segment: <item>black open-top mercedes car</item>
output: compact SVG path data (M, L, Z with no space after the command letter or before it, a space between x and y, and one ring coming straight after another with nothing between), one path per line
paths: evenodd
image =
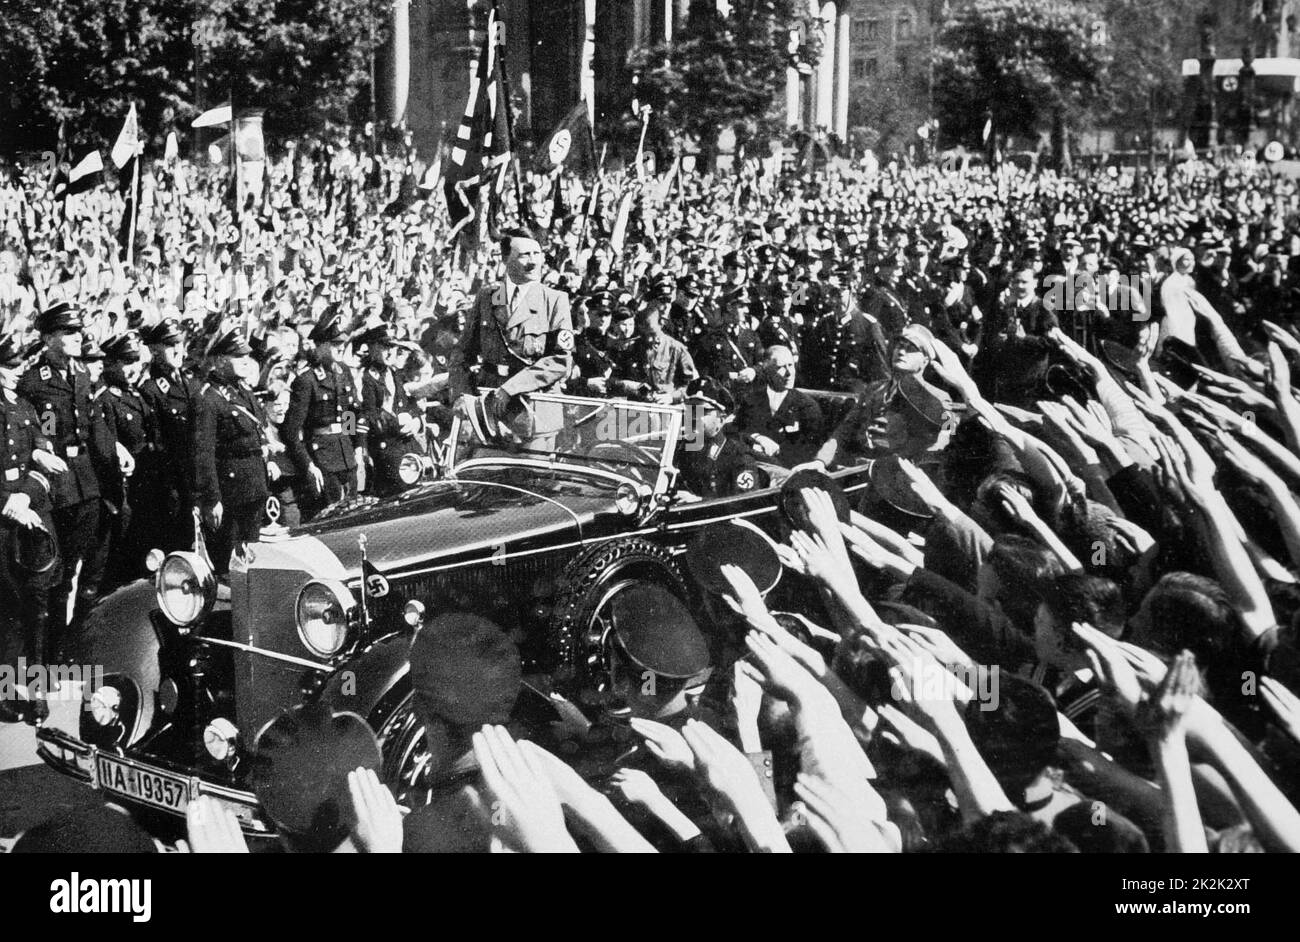
M247 782L247 752L261 729L287 707L322 700L367 718L381 740L385 778L401 798L421 786L424 730L415 717L407 673L410 642L427 618L446 612L474 612L495 621L518 642L526 676L541 679L542 688L572 691L595 681L610 602L633 585L650 580L687 599L691 592L676 559L701 527L741 519L777 536L777 487L703 501L679 488L673 458L682 446L683 408L555 395L533 397L561 417L551 433L512 447L485 448L459 420L452 428L440 462L424 480L395 498L355 500L292 532L272 525L232 560L228 579L216 577L199 540L193 551L153 554L154 577L124 587L100 602L85 624L78 662L104 666L103 686L86 692L77 736L47 726L38 731L40 755L49 765L125 803L182 816L190 798L207 794L230 806L248 833L271 833ZM853 467L834 475L847 493L866 486L865 470Z

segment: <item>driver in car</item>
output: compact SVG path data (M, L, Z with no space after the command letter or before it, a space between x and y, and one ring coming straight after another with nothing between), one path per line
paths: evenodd
M686 389L684 438L679 448L676 464L680 470L679 489L697 498L727 497L768 487L768 476L741 442L727 433L727 423L736 409L734 400L729 392L711 377L701 377L692 381Z

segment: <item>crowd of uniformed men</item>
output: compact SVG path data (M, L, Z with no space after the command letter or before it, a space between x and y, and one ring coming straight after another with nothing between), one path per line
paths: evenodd
M1300 704L1281 682L1271 689L1272 722L1217 669L1242 666L1293 680L1300 511L1295 502L1300 414L1288 375L1300 349L1300 191L1254 163L1229 161L1158 168L1096 168L1070 176L890 166L868 176L846 168L773 177L683 175L670 201L643 199L617 241L603 224L616 200L596 204L597 214L551 219L549 234L511 228L469 255L446 252L438 220L367 213L358 169L346 199L313 197L312 181L337 189L344 173L291 179L283 229L249 222L234 237L200 221L219 210L214 187L155 185L152 241L134 270L103 253L102 230L46 213L30 248L37 197L11 181L0 293L8 325L0 339L4 603L31 659L53 661L94 599L140 572L147 549L187 547L202 526L218 569L273 516L289 525L410 486L402 458L438 447L456 415L483 429L541 391L684 405L691 435L677 453L678 494L708 499L780 483L794 472L870 461L877 516L850 537L870 573L837 564L842 542L826 497L807 493L811 537L796 531L780 561L838 597L862 629L822 635L797 618L777 626L733 571L724 590L754 628L734 680L733 705L758 725L758 704L784 700L795 714L827 689L839 703L821 727L845 758L886 722L905 746L944 764L968 824L1017 808L1026 816L978 839L1056 846L1042 822L1063 823L1083 792L1123 795L1140 828L1071 831L1072 840L1196 849L1205 843L1182 798L1166 799L1192 828L1160 830L1161 803L1124 777L1103 783L1080 772L1112 761L1090 750L1067 791L1041 777L1066 743L1106 739L1099 695L1136 716L1161 768L1138 771L1179 789L1187 778L1170 750L1195 681L1193 651L1225 717L1261 744L1271 728L1296 735ZM933 736L877 704L852 666L854 637L903 672L913 655L955 666L1040 664L1013 711L979 735L1009 736L997 784L962 745L965 727L935 705L916 704ZM1240 786L1267 799L1214 817L1226 842L1245 819L1268 848L1300 847L1300 815L1262 777ZM490 725L473 734L472 749L495 796L533 787L539 766ZM680 745L683 768L730 770L727 743L690 721L678 732L633 726L655 753ZM805 809L832 809L836 797L802 773L793 787ZM1247 480L1231 493L1240 523L1211 486L1218 465ZM751 806L751 848L789 848ZM905 638L874 614L902 594ZM1124 705L1124 670L1132 657L1146 693ZM1228 776L1241 757L1220 738L1219 771ZM828 848L845 836L828 825L816 834ZM175 219L208 233L177 240ZM625 776L624 794L656 797ZM1024 745L1042 732L1043 755ZM1044 729L1021 728L1042 712Z

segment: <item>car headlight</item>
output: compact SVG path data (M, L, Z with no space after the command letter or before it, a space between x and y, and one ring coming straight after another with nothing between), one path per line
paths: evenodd
M411 486L418 483L427 476L431 476L434 468L433 462L429 457L416 453L409 453L402 456L400 460L398 471L399 480L406 486Z
M155 573L155 587L158 604L166 617L178 627L187 627L194 624L209 612L217 597L217 580L211 565L203 558L193 552L176 552L166 556Z
M313 581L304 586L298 596L296 607L296 619L299 636L305 646L313 653L322 657L331 657L339 652L347 642L351 617L357 606L356 600L343 584L333 581Z

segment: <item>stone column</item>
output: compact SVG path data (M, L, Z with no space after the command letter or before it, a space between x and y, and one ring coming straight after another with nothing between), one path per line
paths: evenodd
M836 22L836 3L831 0L822 4L821 13L823 32L823 42L821 58L818 64L816 74L815 111L815 124L829 131L833 130L834 114L835 62L837 49L835 32Z
M410 74L410 31L409 0L394 0L392 7L391 32L390 113L386 116L390 125L395 126L401 124L405 116L409 92Z
M851 57L850 44L850 15L847 8L839 13L836 31L837 48L835 60L836 72L836 86L834 116L834 131L842 141L847 141L848 118L850 87L850 61Z
M595 76L594 71L595 49L596 0L583 0L583 40L580 64L579 85L579 98L586 102L593 122L595 117Z
M786 127L802 124L802 115L800 105L800 75L796 68L788 67L786 73L785 113L786 117L785 122Z

